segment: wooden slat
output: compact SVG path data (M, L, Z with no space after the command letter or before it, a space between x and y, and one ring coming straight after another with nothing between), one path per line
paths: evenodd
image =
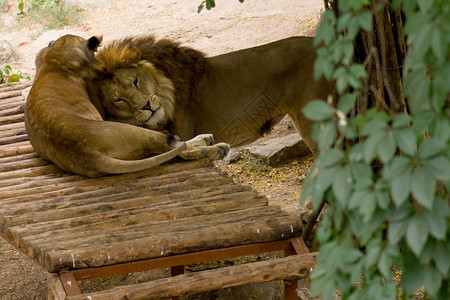
M146 213L145 209L140 210L126 209L119 212L93 212L92 215L60 220L37 223L8 228L7 236L10 236L12 240L18 240L21 238L28 236L36 236L40 233L51 232L57 232L60 230L67 230L72 228L76 231L88 230L92 228L95 229L99 227L102 228L119 223L120 224L130 222L134 222L134 216L140 218L139 214ZM216 187L212 188L216 191L212 192L208 187L197 191L205 196L215 196L223 192L228 193L232 193L249 190L241 186L231 185L217 191ZM173 199L176 199L186 193L184 192L173 193ZM188 196L197 199L196 193L194 192ZM102 226L104 222L106 225Z
M23 114L14 114L16 115L2 116L0 120L0 125L12 124L13 123L24 122L24 118Z
M301 225L290 218L284 216L277 218L272 217L255 220L246 220L236 223L219 223L213 227L201 228L179 232L151 234L142 238L135 240L95 245L77 251L52 249L42 257L37 258L44 267L50 272L55 272L65 269L81 268L101 266L176 254L202 250L227 247L235 245L272 241L277 237L281 239L295 237L301 235ZM257 235L258 240L254 240Z
M34 150L29 141L23 141L25 142L13 143L15 144L4 145L0 146L0 158L4 157L13 156L30 153L34 152Z
M253 283L258 283L276 280L289 280L296 279L307 276L315 264L316 253L309 253L311 254L294 255L282 258L217 269L181 275L177 276L134 285L119 287L110 290L68 297L65 300L111 300L128 299L132 300L145 299L155 299L168 298L181 295L185 296L196 293L242 285Z

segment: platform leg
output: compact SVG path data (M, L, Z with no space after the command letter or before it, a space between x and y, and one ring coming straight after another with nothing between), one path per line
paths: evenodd
M284 299L287 300L296 300L298 299L297 290L298 280L284 280Z
M66 296L66 294L60 279L61 278L57 275L59 274L49 273L47 274L48 294L48 300L64 300Z

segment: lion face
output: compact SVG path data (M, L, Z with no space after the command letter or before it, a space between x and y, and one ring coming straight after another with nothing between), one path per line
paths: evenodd
M111 78L106 79L99 82L99 87L102 94L102 104L107 113L107 119L118 121L149 128L153 128L165 122L173 116L174 104L174 89L170 80L163 75L151 64L142 60L135 66L127 68L120 68L114 71Z

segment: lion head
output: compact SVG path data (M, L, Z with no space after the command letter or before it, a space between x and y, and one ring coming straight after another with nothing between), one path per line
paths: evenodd
M125 47L117 50L117 45L112 44L97 55L97 64L95 68L98 76L96 84L101 95L100 100L105 112L106 119L132 124L149 128L153 128L173 117L175 101L174 98L174 87L171 80L164 76L162 72L156 69L153 64L145 60L141 60L141 55L139 50L134 47Z

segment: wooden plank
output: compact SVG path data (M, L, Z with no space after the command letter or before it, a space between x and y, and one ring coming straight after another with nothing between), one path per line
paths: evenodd
M15 114L17 115L4 116L3 115L1 119L0 117L0 125L11 124L13 123L24 122L24 115L22 114Z
M315 264L316 253L289 256L288 257L222 268L186 274L139 284L126 286L104 291L68 297L65 300L108 300L131 299L135 300L140 299L155 299L168 298L176 296L185 296L197 293L253 283L258 283L279 280L292 280L301 278L307 276Z
M22 95L22 91L26 88L32 85L34 83L31 81L21 81L23 82L10 83L2 84L0 87L0 99L11 97L12 96L4 96L8 94L5 92L14 91L20 91L20 95ZM0 102L1 104L1 100Z
M0 173L1 173L18 170L47 165L49 165L49 162L39 157L38 158L24 159L20 160L22 161L2 162L0 164ZM17 185L19 182L23 183L23 179L22 181L17 181ZM0 190L2 186L1 182L0 181ZM10 185L8 188L11 189Z
M2 99L0 101L0 111L7 110L12 108L16 108L20 106L25 105L26 101L23 98L21 94L20 96L16 96L8 98Z
M259 242L266 242L285 238L289 239L300 235L302 227L297 217L293 219L286 216L276 218L266 218L254 220L247 220L237 223L218 224L214 227L199 228L193 231L188 228L183 232L150 234L145 237L135 240L120 242L114 242L106 244L92 245L88 248L77 250L63 250L53 249L40 258L40 263L50 272L55 272L65 269L74 269L101 266L145 259L202 250L227 247L235 245ZM257 234L258 240L255 239L255 231Z
M8 124L2 125L0 127L0 132L9 131L7 130L21 129L25 130L25 126L24 122L19 122L17 123Z
M172 219L181 216L197 215L208 208L199 209L199 206L207 203L209 208L214 201L222 201L242 198L243 203L248 198L253 199L256 206L260 198L267 204L267 200L253 192L243 192L241 193L220 195L211 197L197 197L193 199L190 196L170 199L166 194L159 197L144 197L136 199L125 199L121 201L74 207L69 210L50 210L41 214L52 214L47 217L41 217L51 221L69 219L77 217L95 215L95 212L111 212L113 218L121 215L131 210L137 209L141 212L150 213L154 213L153 218L158 220L170 218ZM17 221L18 217L4 216L5 221L1 223L7 228L28 223L38 223L41 219L33 219L37 214L26 214ZM186 208L190 206L197 206L198 211L191 211ZM162 212L158 217L158 211ZM239 207L239 202L235 204ZM176 211L178 214L173 213Z
M13 240L17 240L21 237L32 236L36 236L41 233L48 231L55 232L59 230L67 230L71 228L77 231L99 228L103 228L102 226L108 226L108 224L115 224L122 221L126 223L128 218L134 218L132 217L138 213L145 213L145 210L140 210L136 211L132 210L121 210L123 211L109 212L94 212L90 215L68 219L52 221L14 227L8 229L8 236L11 236ZM231 193L249 190L241 186L233 185L229 185L223 188L224 192ZM218 195L216 187L214 187L214 193L209 190L212 188L202 188L198 193L207 196L213 196ZM184 194L184 192L173 193L174 199L180 198L180 194ZM195 193L190 195L195 197Z
M0 173L0 182L4 180L11 179L24 178L31 177L35 177L52 174L52 177L57 176L62 176L66 174L54 165L45 165L45 166L26 168L28 169L22 169L8 172ZM30 153L33 151L31 147L30 152L26 151L23 153ZM0 154L1 156L1 151Z
M0 108L0 117L2 118L10 116L18 115L23 116L24 112L25 103L24 101L20 101L16 103L11 103L7 105L4 105L4 107Z
M246 191L251 189L240 186L233 185L227 182L221 184L200 186L189 189L188 193L184 190L170 192L170 194L163 190L159 189L134 189L101 196L92 196L76 199L64 197L50 198L41 200L18 202L11 203L6 201L0 201L2 205L0 209L0 213L6 216L23 215L36 212L44 212L50 210L65 209L65 208L82 206L92 204L106 203L126 200L137 199L136 205L141 202L143 197L148 199L152 198L152 201L144 200L144 206L159 201L166 201L170 199L175 199L180 200L186 198L193 200L205 197L217 196ZM71 180L71 176L63 179ZM252 192L256 195L256 192Z
M4 130L0 131L0 138L11 137L13 136L24 135L26 134L26 129L22 127L18 127L20 128L14 128L6 130Z
M0 138L0 146L3 145L7 145L15 143L23 142L28 141L28 137L27 134L23 134L21 135L17 135L6 137Z
M5 213L9 212L6 205L16 203L38 201L43 204L50 202L56 197L63 207L63 202L69 202L76 206L76 202L72 202L75 200L81 200L90 201L87 199L102 197L106 197L133 190L139 193L147 191L158 192L164 191L172 193L189 189L232 183L232 179L225 177L211 174L209 179L202 179L202 174L185 175L185 179L174 175L172 179L168 178L141 178L140 180L128 181L111 181L102 183L94 184L90 181L84 180L76 181L75 177L73 182L64 182L67 180L58 180L58 185L38 186L33 186L35 182L24 183L20 190L11 191L6 188L0 188L0 200L4 208L0 208L0 212ZM17 205L17 209L21 209L21 205ZM53 180L41 180L45 181L51 182ZM27 189L26 186L32 186Z
M47 277L48 295L48 300L58 300L65 299L66 295L65 291L63 287L59 277L57 274L47 273Z
M13 156L30 153L34 152L34 150L29 141L24 141L26 142L22 142L6 145L4 145L0 146L0 158L2 157Z
M251 207L251 201L247 201L238 205L233 211L224 207L237 202L229 200L215 205L196 205L189 207L176 209L174 212L169 210L162 210L160 214L156 211L143 214L138 214L134 220L129 220L130 224L126 226L108 226L101 229L91 229L84 231L63 230L56 232L51 232L40 234L36 236L28 236L20 240L20 247L24 249L34 257L39 257L46 252L56 249L74 249L79 250L90 247L95 244L118 242L140 239L151 234L177 232L181 232L187 230L194 230L195 228L214 227L220 223L239 223L246 220L253 220L264 217L284 217L285 215L281 213L279 207L268 206L264 199L259 198L251 200L256 203ZM256 230L253 235L258 236L258 232ZM135 224L132 222L140 222Z

